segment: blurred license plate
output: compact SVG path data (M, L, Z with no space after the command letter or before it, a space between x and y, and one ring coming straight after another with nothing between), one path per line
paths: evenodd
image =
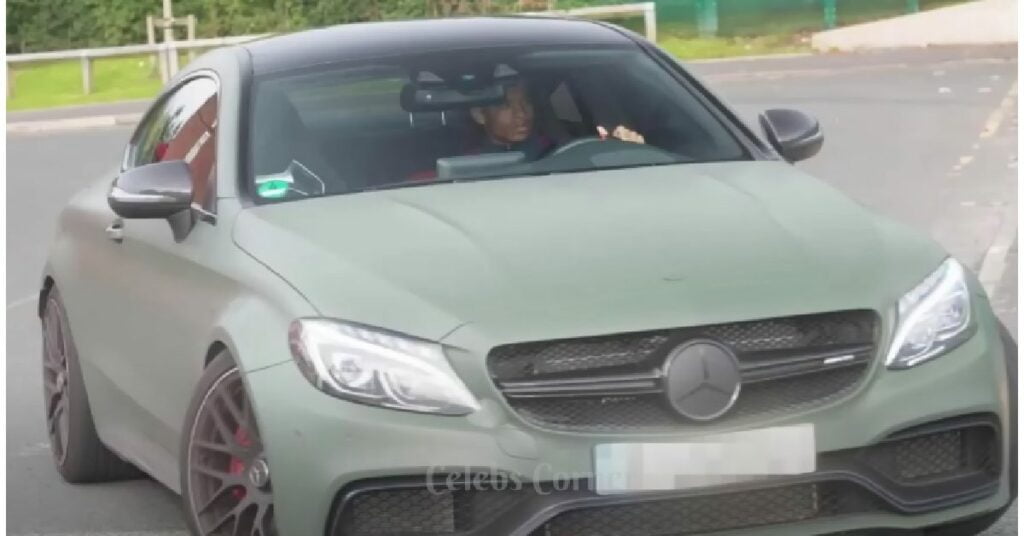
M596 491L601 494L628 492L689 489L762 479L773 476L802 474L814 472L816 467L816 454L814 428L811 423L790 426L774 427L703 437L696 441L683 443L616 443L600 444L595 447L595 469Z

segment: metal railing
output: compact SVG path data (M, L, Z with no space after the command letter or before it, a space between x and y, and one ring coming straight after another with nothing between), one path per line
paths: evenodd
M167 43L134 45L112 47L17 54L7 56L7 97L11 98L15 89L12 69L14 65L45 62L79 60L81 64L83 94L92 93L92 62L99 58L134 56L149 54L167 56L185 51L191 52L247 42L264 37L271 34L254 35L201 39L186 41L172 41ZM176 73L169 71L178 62L159 62L165 67L161 72L161 80L165 82Z
M9 98L15 93L15 78L12 71L13 65L43 62L80 60L81 64L83 94L91 94L93 87L92 64L95 59L102 58L153 54L155 58L163 57L168 59L184 50L193 53L197 50L207 49L243 43L268 36L273 34L251 35L166 42L158 44L148 44L75 50L53 51L7 55L7 97ZM643 16L646 37L652 41L656 39L656 6L654 2L641 3L586 7L574 9L524 13L525 15L564 16L586 18L613 18ZM165 83L176 73L172 72L179 62L173 61L159 61L161 80Z
M549 11L524 13L530 15L563 16L585 18L618 18L633 17L639 15L643 16L644 20L645 35L649 41L655 41L657 36L656 2L644 2L640 3L610 5L586 7L563 10L553 10Z

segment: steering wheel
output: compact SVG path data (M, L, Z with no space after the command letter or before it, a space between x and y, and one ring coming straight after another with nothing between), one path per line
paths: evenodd
M586 137L578 138L555 149L549 156L553 157L562 155L571 151L574 151L583 146L588 146L595 143L603 143L609 141L596 136L588 136Z
M532 166L536 169L550 169L554 171L568 167L581 168L638 165L667 164L693 160L678 154L672 153L653 145L624 141L614 137L602 138L595 136L588 136L573 140L557 148Z

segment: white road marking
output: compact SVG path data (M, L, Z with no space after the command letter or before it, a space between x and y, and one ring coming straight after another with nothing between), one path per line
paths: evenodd
M992 244L986 252L979 271L979 279L989 296L993 297L1007 267L1006 257L1017 235L1016 208L1002 210L1002 219L1000 227Z
M29 457L37 455L43 452L47 452L50 450L50 446L49 442L41 442L23 447L14 457Z
M1007 267L1006 258L1017 236L1017 206L1012 203L1007 203L1000 212L1001 223L992 243L986 252L979 270L979 279L989 296L993 297ZM980 138L984 139L992 137L998 130L1004 119L1012 110L1016 101L1017 85L1015 81L1000 105L990 116L986 122Z
M941 87L937 89L940 94L948 94L952 92L952 90L948 87Z
M7 304L6 309L9 311L18 307L34 302L38 299L38 295L31 295L16 300Z
M984 94L991 93L992 89L991 87L980 87L977 89L978 93Z
M958 162L953 168L954 171L960 171L974 160L974 155L966 155L960 157Z
M988 118L985 123L980 138L985 139L990 138L998 129L1004 120L1007 114L1012 108L1016 100L1017 89L1018 85L1016 80L999 106Z

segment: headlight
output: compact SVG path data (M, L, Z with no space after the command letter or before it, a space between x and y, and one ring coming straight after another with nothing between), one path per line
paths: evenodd
M960 263L950 258L945 261L918 285L901 297L898 303L898 325L886 362L889 367L897 369L910 368L944 353L961 344L972 335L976 325L972 323L970 294L964 275L964 269Z
M293 357L304 375L313 385L331 395L356 402L401 410L449 415L464 415L479 409L478 403L452 370L440 345L354 324L325 319L300 319L293 322L289 331L289 343Z

